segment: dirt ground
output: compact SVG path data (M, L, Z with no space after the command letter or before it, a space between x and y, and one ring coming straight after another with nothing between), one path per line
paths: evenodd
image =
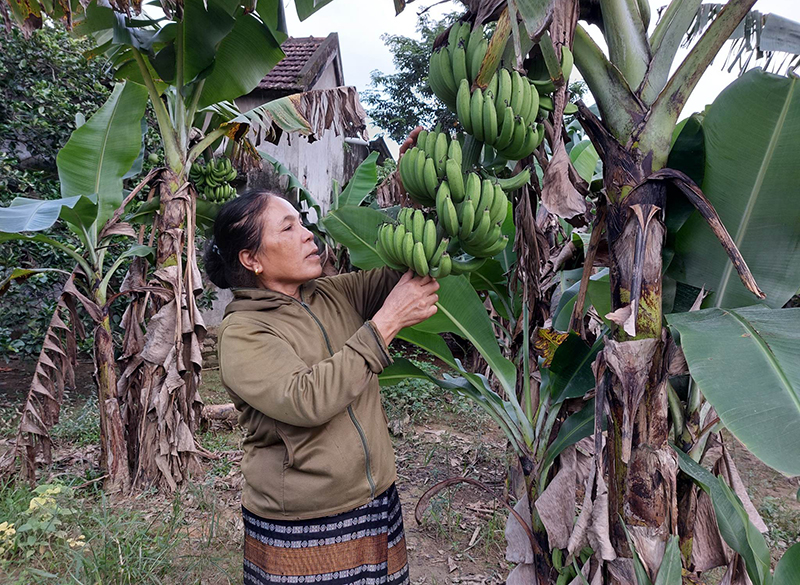
M429 585L453 583L502 584L511 566L504 559L504 530L507 514L496 498L505 495L505 440L488 417L447 397L431 400L423 387L412 386L394 395L402 406L388 409L398 465L398 487L403 507L412 583ZM221 426L203 430L199 436L202 445L216 456L204 462L206 475L195 480L174 497L150 493L108 499L111 511L141 514L156 521L180 508L181 536L170 553L175 560L160 577L161 583L201 583L205 585L240 583L242 527L239 498L242 480L238 464L241 458L242 431ZM800 538L800 503L797 499L798 478L788 479L766 467L728 436L739 471L756 506L769 526L767 541L777 557ZM46 473L46 481L67 477L98 477L98 447L93 443L91 391L69 395L57 436L58 445L53 466ZM32 364L0 363L0 452L16 431L15 420L32 373ZM418 525L414 511L421 495L437 482L455 475L479 480L491 490L491 494L470 486L446 488L430 500ZM207 403L228 402L212 362L205 372L201 394ZM82 387L91 389L91 364L83 364L78 372ZM6 580L0 567L0 582L27 582Z

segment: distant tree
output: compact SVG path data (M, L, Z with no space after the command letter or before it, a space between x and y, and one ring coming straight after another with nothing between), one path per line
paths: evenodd
M456 116L446 108L440 100L436 99L427 81L428 61L436 37L452 24L457 15L450 14L437 21L431 19L426 13L419 17L417 28L422 40L399 35L383 35L382 39L393 55L396 73L386 73L376 70L371 73L371 89L364 92L362 97L366 103L366 110L377 126L386 130L394 141L402 142L411 130L419 124L431 128L441 123L442 127L451 127L457 124Z

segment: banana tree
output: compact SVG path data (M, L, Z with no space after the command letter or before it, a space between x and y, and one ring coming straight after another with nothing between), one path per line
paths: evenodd
M73 376L75 332L82 328L75 314L75 305L80 303L94 324L94 359L100 417L101 460L111 476L113 489L127 485L128 465L124 441L124 427L116 392L116 363L110 318L111 304L126 292L110 290L111 280L127 259L153 257L153 248L134 241L125 251L110 259L107 252L113 238L125 237L128 241L136 234L130 224L120 221L124 207L122 177L136 166L142 146L142 117L144 113L144 91L133 84L119 83L105 104L83 125L76 130L58 155L57 162L62 188L63 199L45 201L17 198L6 208L0 210L0 241L41 242L70 257L76 264L75 272L69 276L49 328L22 416L15 450L10 451L2 466L7 467L18 455L25 477L35 481L36 455L40 454L50 461L51 444L48 430L57 420L65 380ZM81 243L75 247L43 234L60 218ZM125 199L132 200L156 176L152 173Z
M165 153L166 166L159 173L147 203L129 217L154 216L150 236L155 248L152 277L141 263L133 263L126 285L140 290L146 282L159 289L161 294L136 293L123 319L126 334L119 362L121 369L115 393L124 416L124 435L107 459L128 464L109 466L113 486L127 487L128 483L176 488L194 470L203 451L194 439L202 405L197 391L202 363L199 348L205 329L194 299L202 288L195 247L196 224L204 218L213 219L214 207L198 197L187 175L196 158L222 148L242 165L255 164L257 144L263 140L277 141L283 131L299 133L311 139L328 130L365 136L365 116L354 89L345 87L290 96L241 113L233 100L251 91L284 55L279 45L286 37L281 0L245 1L163 2L163 16L138 16L141 6L120 2L65 5L11 0L7 5L23 32L42 25L42 15L62 21L77 34L90 36L98 45L91 56L106 55L117 78L124 81L131 98L131 112L142 112L148 101L153 108ZM62 184L70 180L82 195L98 194L106 219L122 201L122 177L129 169L109 168L103 156L95 157L78 143L76 160L62 173ZM93 182L87 171L100 164L103 181Z

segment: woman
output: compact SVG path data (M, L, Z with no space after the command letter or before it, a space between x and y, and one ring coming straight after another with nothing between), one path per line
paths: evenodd
M223 206L215 222L214 239L206 253L205 264L210 279L221 288L233 288L234 296L217 334L221 378L240 413L239 422L247 430L242 467L245 482L242 496L245 531L244 580L246 584L325 582L329 584L408 583L408 567L393 452L379 393L378 374L392 362L387 346L401 329L421 322L436 312L437 281L382 269L323 278L317 246L292 205L280 196L262 190L241 196Z

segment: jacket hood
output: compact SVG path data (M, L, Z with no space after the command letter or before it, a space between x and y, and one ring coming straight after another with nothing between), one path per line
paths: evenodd
M225 316L237 311L258 311L271 310L293 302L293 298L283 293L269 289L255 288L238 288L232 290L234 298L227 306L225 310ZM316 288L316 279L305 283L300 287L301 297L307 301L313 294Z

